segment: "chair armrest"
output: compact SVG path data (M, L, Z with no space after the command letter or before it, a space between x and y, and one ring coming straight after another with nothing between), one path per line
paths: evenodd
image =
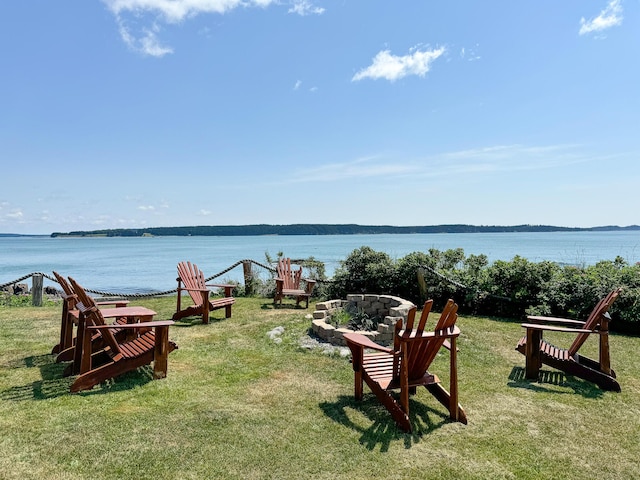
M363 348L367 348L383 352L392 354L394 350L380 345L374 342L366 336L360 334L354 333L345 333L344 338L348 344L350 343Z
M527 320L531 323L540 324L545 324L554 323L559 324L580 326L584 326L585 322L581 321L562 318L557 317L537 316L527 316Z
M145 329L157 327L164 327L173 325L175 322L171 320L162 320L158 321L143 322L130 324L117 324L97 325L87 326L86 328L90 330L115 329Z
M235 289L235 285L229 284L207 284L206 286L208 287L223 288L225 297L232 297L233 289L234 287Z
M306 287L305 291L307 294L311 294L315 285L317 282L317 280L313 279L309 279L303 278L305 279L301 279L306 282Z
M549 325L545 325L524 323L520 325L528 330L551 331L555 332L574 333L585 333L589 334L591 333L596 334L605 333L598 330L593 330L565 327Z

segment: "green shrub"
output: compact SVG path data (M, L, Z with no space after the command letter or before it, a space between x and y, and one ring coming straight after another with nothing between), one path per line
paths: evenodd
M538 304L538 297L545 288L546 284L551 281L560 268L557 264L547 261L537 263L531 262L524 258L517 256L511 261L497 261L488 267L488 283L489 293L497 300L493 305L493 315L512 317L518 317L523 315L527 309Z
M366 245L355 250L344 260L336 271L333 280L327 291L332 298L345 298L347 294L356 293L378 293L395 294L395 270L394 265L389 255L383 252L377 252Z
M534 262L518 256L509 261L499 260L490 265L485 255L471 255L466 258L463 249L438 250L433 248L426 252L413 252L394 262L386 253L374 251L369 247L361 247L351 253L336 272L330 293L335 298L342 298L348 293L383 293L397 295L420 306L426 299L433 299L436 307L443 305L449 297L458 303L461 312L521 319L527 314L548 315L585 319L599 299L615 288L622 286L624 290L610 311L613 320L611 328L640 329L640 264L628 265L620 256L612 261L603 261L588 267L562 266L550 261Z

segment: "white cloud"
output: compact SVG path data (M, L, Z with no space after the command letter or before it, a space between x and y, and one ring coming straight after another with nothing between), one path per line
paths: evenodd
M157 36L160 29L158 22L178 23L201 14L224 14L240 7L258 7L265 8L277 2L277 0L101 0L115 16L121 38L132 49L146 55L160 57L173 52L171 47L163 46ZM135 29L138 22L145 22L145 15L151 16L151 27L145 26Z
M193 17L203 13L209 13L224 14L238 7L253 6L265 7L276 1L274 0L166 0L102 0L117 17L127 12L138 16L144 13L150 13L163 16L167 22L174 23L180 22L186 18Z
M160 27L155 23L149 28L144 27L139 35L133 35L131 27L127 26L123 20L118 18L119 29L122 40L133 50L137 51L149 56L160 57L173 52L172 48L162 46L156 34L160 31Z
M154 211L155 209L155 207L151 205L142 205L137 207L139 208L137 209L144 211Z
M373 59L372 64L368 67L361 70L353 76L352 81L358 81L367 78L377 79L382 78L392 82L409 75L416 75L423 77L430 69L431 63L446 52L445 46L440 48L428 50L412 49L413 52L403 56L396 56L391 54L389 50L380 51Z
M579 32L580 35L596 32L600 32L609 28L620 25L623 19L622 11L621 0L611 0L607 5L605 9L601 11L599 15L591 20L587 20L583 17L580 21L581 26Z
M198 215L203 216L209 216L213 214L213 212L209 210L204 209L200 209L202 210L199 210Z
M23 212L19 210L16 210L12 212L7 214L6 217L12 220L19 220L23 218Z
M298 90L302 84L302 81L298 80L295 83L293 90L294 88L294 90Z
M295 13L301 16L304 16L314 14L319 15L325 12L324 8L314 6L309 0L294 0L293 5L288 11L288 13Z

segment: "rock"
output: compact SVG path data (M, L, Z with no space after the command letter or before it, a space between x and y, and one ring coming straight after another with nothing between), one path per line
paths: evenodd
M29 293L29 288L27 284L23 283L18 283L20 284L14 284L13 287L13 294L16 295L25 295Z

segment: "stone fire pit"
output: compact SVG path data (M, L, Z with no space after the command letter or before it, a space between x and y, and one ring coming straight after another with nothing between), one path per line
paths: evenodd
M316 304L316 309L313 313L312 330L317 336L334 345L344 346L346 343L343 337L345 333L349 333L354 331L347 328L337 328L330 324L331 315L342 309L346 309L350 311L363 311L371 317L376 317L383 319L378 325L377 331L357 331L361 334L382 345L388 345L392 343L395 324L401 318L405 323L409 310L414 304L401 298L389 295L357 294L349 294L346 300L330 300Z

